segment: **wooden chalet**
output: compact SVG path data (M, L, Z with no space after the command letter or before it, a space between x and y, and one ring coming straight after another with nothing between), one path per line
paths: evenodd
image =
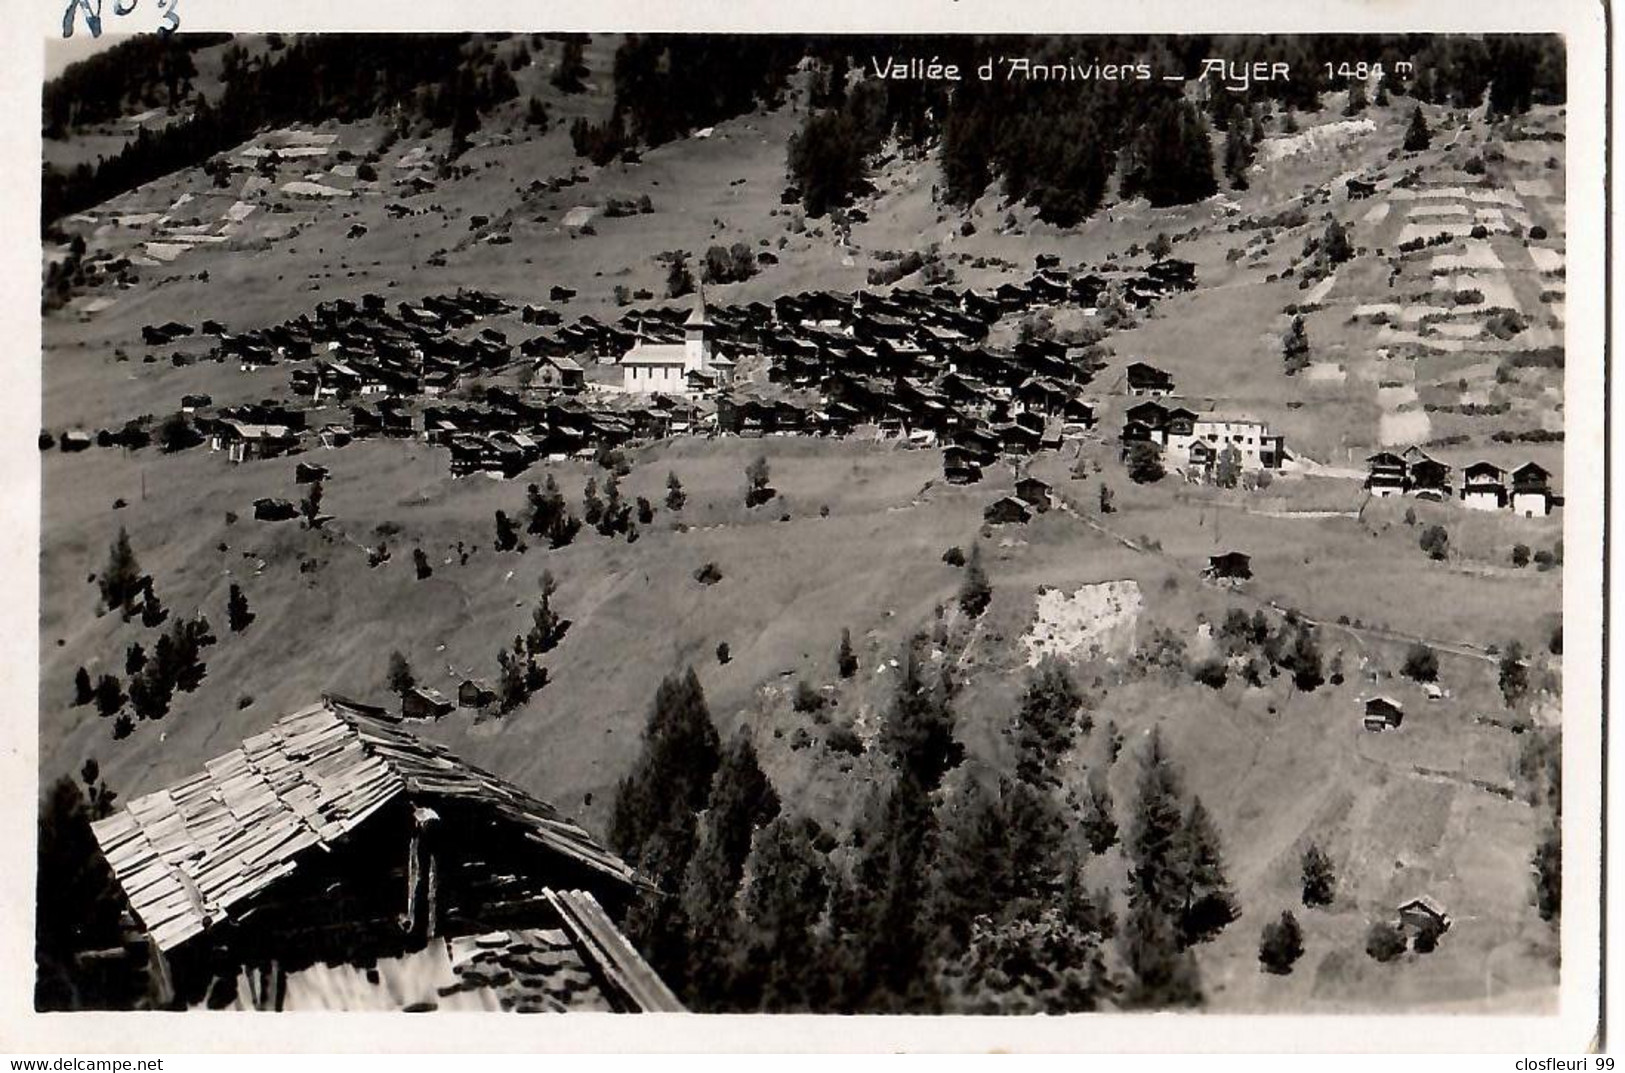
M1250 556L1240 552L1231 551L1209 557L1209 565L1203 572L1203 576L1210 579L1236 582L1248 580L1253 576L1250 564Z
M1461 497L1462 504L1469 509L1486 510L1498 510L1507 506L1506 472L1499 467L1487 461L1479 461L1470 465L1464 470Z
M1016 482L1015 489L1016 497L1037 512L1042 513L1050 509L1053 501L1053 489L1048 483L1036 477L1026 476Z
M1365 699L1362 722L1366 730L1376 732L1399 728L1404 718L1404 708L1399 701L1387 696L1375 696Z
M1128 394L1140 397L1160 397L1170 395L1174 389L1174 382L1171 375L1147 363L1136 361L1128 365L1125 371Z
M1386 497L1403 494L1409 488L1408 467L1404 459L1399 454L1384 451L1370 456L1366 459L1368 472L1364 486L1374 497Z
M254 1009L568 1009L579 991L589 1007L629 1011L681 1009L675 998L615 927L613 918L640 886L631 868L545 802L384 720L377 709L330 698L284 718L176 784L130 802L92 828L147 947L153 1006L168 1008L235 1006Z
M1004 496L990 504L984 511L984 521L989 524L1019 524L1028 522L1031 517L1031 511L1027 503L1014 496Z
M1421 895L1409 899L1398 906L1396 910L1400 926L1411 933L1430 932L1436 936L1448 930L1452 922L1450 917L1434 899L1426 895Z
M1511 471L1510 505L1514 513L1524 517L1544 517L1549 515L1556 498L1549 486L1550 472L1536 463L1528 462Z
M401 714L403 719L434 721L452 712L456 706L435 689L415 684L401 695Z

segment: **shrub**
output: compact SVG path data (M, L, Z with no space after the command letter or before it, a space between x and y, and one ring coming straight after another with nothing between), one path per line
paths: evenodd
M716 647L715 653L717 660L720 665L725 665L731 661L731 652L730 647L727 642L720 642Z
M1401 674L1418 682L1436 682L1438 674L1438 658L1434 650L1425 644L1415 643L1408 649L1401 668Z
M1393 961L1405 952L1407 945L1404 933L1395 925L1380 921L1372 924L1367 933L1365 948L1366 953L1375 960L1381 963Z
M862 755L864 751L864 745L861 739L852 728L844 726L834 726L828 732L825 740L828 748L833 752L856 756Z
M1213 689L1218 690L1223 688L1227 681L1228 664L1221 658L1212 658L1196 664L1192 669L1193 676L1196 681Z
M1145 484L1158 482L1165 474L1160 450L1152 444L1144 442L1134 444L1128 459L1128 476L1136 483Z
M1442 525L1433 525L1426 528L1421 535L1419 542L1420 547L1433 561L1443 561L1448 557L1449 549L1449 533Z
M954 567L964 567L966 560L965 554L962 549L957 545L949 548L942 554L942 561Z
M1511 554L1511 562L1514 567L1521 568L1527 566L1530 561L1530 550L1528 546L1522 543L1514 544Z
M708 562L694 572L694 576L696 581L704 585L713 585L722 579L722 573L715 562Z
M829 705L829 700L818 690L813 687L804 679L799 679L792 700L792 706L795 711L806 714L819 712Z

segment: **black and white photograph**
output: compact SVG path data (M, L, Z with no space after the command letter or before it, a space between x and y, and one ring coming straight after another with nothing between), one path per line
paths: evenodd
M78 0L45 46L39 129L39 396L13 400L37 486L37 662L18 677L37 790L9 819L32 841L32 962L11 965L38 1011L973 1015L1006 1026L1022 1015L1464 1015L1463 1024L1575 1014L1566 986L1597 974L1602 342L1568 336L1569 188L1601 155L1570 127L1572 39L1559 32L1273 32L213 31L173 3L132 16ZM1590 829L1589 858L1564 837L1565 772ZM1565 675L1565 583L1589 614L1569 624L1586 666ZM1600 324L1602 282L1594 253L1574 298ZM1565 730L1584 741L1585 767L1565 762Z

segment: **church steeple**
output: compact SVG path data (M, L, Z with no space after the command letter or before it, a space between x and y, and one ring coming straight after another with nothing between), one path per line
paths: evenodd
M711 355L711 341L708 335L712 326L708 316L702 287L696 290L695 306L685 321L685 372L703 372L709 370Z

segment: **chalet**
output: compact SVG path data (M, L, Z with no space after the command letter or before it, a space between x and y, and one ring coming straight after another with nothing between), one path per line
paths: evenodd
M1403 706L1396 700L1387 696L1374 696L1365 700L1362 721L1366 731L1380 732L1392 728L1396 729L1400 727L1404 716Z
M535 374L532 382L534 386L550 388L572 393L582 390L586 385L586 377L584 368L572 357L559 355L549 355L541 358L535 362L533 369Z
M216 422L210 445L213 451L225 450L230 461L236 463L257 459L274 458L285 454L297 444L297 436L289 429L283 426L251 423L231 418L224 418Z
M378 710L331 698L289 715L174 785L133 801L92 825L92 833L127 900L137 948L144 944L153 1006L179 1010L224 1002L254 1009L311 1009L340 994L346 1009L569 1009L572 983L588 993L594 1008L629 1011L681 1009L673 995L618 931L613 918L642 886L631 868L550 805L376 715Z
M1465 508L1479 510L1499 510L1507 506L1506 472L1488 461L1478 461L1464 469L1461 499Z
M1035 477L1027 476L1017 481L1015 488L1016 498L1040 513L1047 511L1052 504L1052 488L1048 483Z
M295 484L304 485L312 484L326 479L329 474L328 468L322 465L300 462L295 465Z
M404 692L401 696L401 714L403 719L422 720L436 720L454 710L455 705L436 690L429 687L415 685Z
M982 477L982 468L972 453L966 449L957 445L950 445L943 454L944 477L951 484L969 484L978 482Z
M1009 454L1030 454L1040 450L1043 432L1039 429L1034 429L1020 423L1012 423L998 427L994 432L998 439L1002 451Z
M254 516L256 520L267 521L281 521L290 520L298 516L298 511L292 502L282 498L264 497L256 500L254 504Z
M1513 512L1523 517L1544 517L1550 514L1554 500L1549 484L1550 472L1534 462L1528 462L1512 471L1510 501Z
M1403 494L1409 487L1408 465L1401 456L1392 452L1379 452L1366 458L1368 473L1364 486L1372 496L1381 498Z
M1450 917L1436 901L1427 895L1422 895L1410 899L1398 906L1396 912L1401 927L1414 933L1429 932L1436 936L1448 930L1452 922Z
M1138 361L1129 364L1126 369L1127 390L1130 395L1140 397L1162 397L1172 393L1174 389L1174 382L1171 375L1147 363Z
M89 432L83 429L71 429L63 432L59 440L61 450L67 452L76 452L88 449L92 443L92 438Z
M1031 517L1031 512L1027 504L1020 499L1013 496L1004 496L990 504L984 511L984 521L991 524L1027 523Z
M181 399L181 412L189 415L197 413L198 411L211 405L213 400L209 394L184 394Z
M1420 498L1443 502L1451 497L1451 467L1433 458L1417 447L1412 446L1402 455L1408 470L1408 481L1409 491Z
M1250 564L1250 555L1232 551L1209 557L1209 565L1203 572L1203 576L1213 580L1237 582L1248 580L1253 576Z
M478 680L471 678L463 680L459 687L458 694L458 703L460 707L469 708L483 708L495 702L496 696L494 691Z
M1014 397L1017 408L1020 412L1035 413L1051 416L1061 413L1072 397L1072 390L1052 378L1035 376L1017 387Z

